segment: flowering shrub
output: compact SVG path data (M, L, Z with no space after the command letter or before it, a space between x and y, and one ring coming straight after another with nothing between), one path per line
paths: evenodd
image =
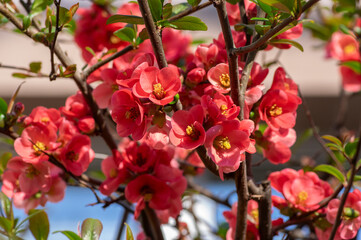
M223 239L272 239L276 234L292 239L297 230L308 228L310 238L327 239L353 239L361 226L361 192L353 185L361 178L356 174L361 165L358 158L361 143L358 136L351 132L342 131L339 123L336 136L320 136L297 84L282 66L279 59L269 64L257 62L256 54L276 48L282 51L292 48L304 49L297 41L306 28L312 31L313 35L325 41L326 56L339 62L343 90L346 94L357 94L361 89L361 74L360 53L361 29L358 7L349 1L337 0L333 2L335 14L322 16L320 23L304 18L317 1L216 0L203 3L191 0L186 3L174 4L170 1L151 0L126 3L115 9L112 1L92 1L90 8L80 8L78 3L67 9L61 5L61 0L48 1L44 0L20 1L23 9L11 0L0 0L0 21L7 26L11 24L39 44L49 47L51 56L51 74L42 74L41 63L30 63L29 69L13 66L0 66L20 70L12 76L23 78L49 76L50 80L61 78L72 78L78 87L59 109L38 106L25 115L23 103L15 103L20 86L9 103L0 97L0 133L11 140L17 156L7 153L1 156L2 194L0 198L4 212L0 217L0 233L16 240L22 226L12 216L10 197L15 207L24 209L29 215L29 228L36 239L48 239L49 230L39 231L49 227L46 212L34 208L46 205L47 201L58 202L63 199L67 182L88 188L96 195L97 203L105 207L117 203L124 207L126 216L131 212L143 227L136 239L164 240L160 225L172 223L179 233L179 239L201 239L202 232L195 236L188 228L189 223L181 221L180 215L188 210L194 218L194 224L200 224L194 211L186 206L188 200L193 201L194 193L201 194L228 208L223 214L228 225L226 231L216 231L212 233ZM291 148L297 140L295 128L298 108L302 103L305 107L315 136L328 155L329 164L303 166L299 171L288 168L270 173L266 181L259 183L254 181L252 173L252 156L259 155L271 164L280 165L290 161L292 154ZM213 4L220 19L222 32L210 42L192 46L192 36L180 30L203 31L208 29L201 19L188 15ZM237 202L221 199L193 182L193 178L208 170L221 180L234 179L237 196ZM61 48L57 36L75 26L74 39L87 65L81 70ZM92 138L100 135L112 153L101 161L102 180L90 177L87 172L96 155L92 147ZM95 219L85 219L79 235L68 231L61 232L70 239L98 239L102 229L101 223ZM263 83L267 76L274 79L268 90ZM278 209L282 218L272 219L273 207ZM127 225L127 239L135 239ZM273 75L268 72L273 64L277 67ZM98 191L107 197L98 197ZM292 224L296 229L288 230Z

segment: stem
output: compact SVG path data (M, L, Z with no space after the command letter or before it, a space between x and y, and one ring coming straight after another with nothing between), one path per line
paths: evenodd
M104 65L117 58L129 52L134 49L134 46L130 45L129 45L117 52L107 58L100 61L91 66L86 70L83 73L83 79L86 80L90 74Z
M271 196L272 198L271 186L269 181L266 181L261 184L263 192L262 197L258 203L259 205L259 226L261 226L259 229L260 239L263 240L271 240L272 238L272 221L271 217L272 209L272 201Z
M140 216L140 220L142 224L143 229L146 235L152 239L150 240L164 240L164 239L160 226L159 220L156 215L155 211L151 208L149 206L147 202L145 207L141 212Z
M118 234L117 235L116 240L120 240L123 232L124 231L124 227L126 222L129 215L129 211L125 209L124 208L124 213L123 213L119 228Z
M291 16L286 19L276 26L268 31L259 39L251 44L247 46L242 47L233 49L231 53L233 55L238 55L250 52L257 49L263 45L274 35L280 31L299 17L296 16ZM304 12L318 2L320 0L310 0L304 5L302 9L302 13Z
M156 58L159 66L161 68L167 67L167 62L165 56L164 50L162 46L162 40L156 28L156 26L153 20L147 0L138 0L139 7L149 36L153 49Z
M51 81L56 80L56 72L54 60L54 51L58 34L61 30L61 29L59 26L59 20L60 8L61 0L54 0L54 3L56 7L56 23L54 37L53 41L50 46L51 67L51 71L49 77Z

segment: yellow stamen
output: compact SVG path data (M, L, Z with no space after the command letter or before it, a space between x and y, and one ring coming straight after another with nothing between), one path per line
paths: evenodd
M298 203L304 203L308 198L308 193L304 191L302 191L298 193L297 200Z
M116 169L112 168L109 173L109 175L111 178L115 178L117 175L118 174Z
M33 149L34 149L36 155L40 155L41 153L47 149L44 143L37 141L36 144L33 145Z
M221 74L221 76L219 78L221 85L223 88L229 88L230 86L230 78L228 74Z
M137 112L137 109L133 107L134 108L131 108L127 111L125 113L125 118L128 119L136 120L140 114L138 110Z
M186 133L192 140L196 140L198 139L200 134L199 131L197 131L193 125L193 124L189 125L188 125L186 129Z
M232 147L231 146L230 142L228 138L228 137L219 136L217 137L216 137L213 143L213 145L216 149L221 150L219 149L228 150Z
M283 112L281 107L279 107L275 104L273 104L270 109L269 112L270 116L275 117L281 115L282 113Z
M43 117L42 119L41 117L41 122L46 123L47 123L51 120L47 117Z
M228 108L227 106L223 104L223 105L220 106L221 113L224 115L226 115L226 110L227 112Z
M346 45L344 48L345 55L346 54L348 55L354 53L356 51L356 47L352 44L348 44L350 45Z
M154 84L153 87L153 94L155 95L156 99L158 99L159 100L164 98L166 93L164 90L164 89L161 84L162 83L156 83L158 84Z
M151 193L147 193L143 195L144 197L144 201L150 201L152 198L153 194Z

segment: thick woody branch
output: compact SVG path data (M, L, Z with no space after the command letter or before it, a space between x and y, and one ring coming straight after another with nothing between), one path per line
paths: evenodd
M159 66L160 68L167 67L167 62L165 56L164 50L162 44L162 40L157 29L149 8L148 1L146 0L138 0L139 7L149 36L153 49L156 58Z
M59 27L60 9L61 0L54 0L54 3L56 7L56 24L55 29L54 38L51 44L50 45L51 71L49 75L49 77L51 81L56 79L56 72L54 58L54 50L59 32L61 31L61 28Z
M297 20L297 16L291 16L286 19L276 26L268 31L259 39L251 44L247 46L242 47L233 49L231 53L231 55L238 55L250 52L259 48L265 44L269 39L277 33L279 32L291 23ZM302 9L302 13L309 9L311 7L319 1L320 0L310 0L304 5Z

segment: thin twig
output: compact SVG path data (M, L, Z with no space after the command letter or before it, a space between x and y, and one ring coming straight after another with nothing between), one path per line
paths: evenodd
M50 49L51 67L51 71L49 75L49 77L51 81L56 80L57 75L56 74L55 64L54 59L54 52L56 44L56 42L59 32L62 30L60 26L59 27L60 9L61 0L54 0L54 4L56 7L56 23L54 37L52 42L50 45ZM50 30L51 32L51 29Z
M116 240L120 240L125 226L125 224L129 215L129 211L125 209L123 214L122 217L119 227L119 229L117 235Z
M291 16L286 19L276 26L268 31L259 39L251 44L247 46L242 47L233 49L231 53L233 55L238 55L250 52L259 48L262 46L271 38L277 33L294 21L296 21L298 17L299 16ZM320 0L310 0L304 5L302 9L302 13L304 12L318 2Z
M83 72L83 79L85 79L86 80L90 74L104 65L129 52L134 49L134 47L133 45L129 45L117 52L107 58L100 61L91 66Z

